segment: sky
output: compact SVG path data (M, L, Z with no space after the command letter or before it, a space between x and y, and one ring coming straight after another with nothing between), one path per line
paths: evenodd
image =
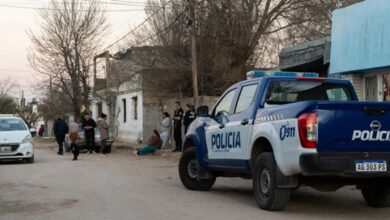
M27 51L30 46L30 41L26 33L27 30L31 30L34 32L39 32L38 23L39 25L39 19L37 15L37 10L30 8L37 8L44 7L50 0L0 0L0 80L10 78L20 86L14 88L13 92L14 96L20 96L23 89L26 99L30 100L35 97L39 98L39 94L32 86L40 76L30 66L27 59ZM100 0L107 10L107 17L111 27L108 35L105 39L102 49L114 42L140 23L147 17L143 10L143 4L148 0ZM111 48L111 53L118 49L125 44L125 42L120 42Z

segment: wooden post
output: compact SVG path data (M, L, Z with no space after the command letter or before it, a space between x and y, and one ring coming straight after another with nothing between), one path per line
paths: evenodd
M195 0L189 0L189 10L190 18L192 22L191 27L191 49L192 69L192 74L193 88L193 92L194 104L195 108L199 106L197 106L198 98L198 83L197 74L198 76L197 69L197 55L196 40L195 11Z

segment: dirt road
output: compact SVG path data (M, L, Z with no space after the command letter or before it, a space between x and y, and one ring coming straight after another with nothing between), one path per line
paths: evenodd
M177 159L153 156L144 158L137 158L126 151L117 151L107 156L81 154L79 161L71 161L72 155L57 156L48 144L37 143L35 154L36 163L32 164L0 163L0 219L40 219L95 219L165 219L169 220L180 219L315 219L389 219L390 209L375 209L367 207L361 196L359 191L352 188L344 188L334 193L320 193L308 188L303 188L294 192L289 206L284 212L269 212L258 209L252 196L251 181L241 179L219 178L211 192L194 192L186 190L181 184L177 172Z

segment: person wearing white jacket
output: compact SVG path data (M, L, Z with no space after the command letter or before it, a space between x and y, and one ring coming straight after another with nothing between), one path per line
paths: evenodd
M162 119L160 123L160 137L162 141L162 145L161 149L166 149L170 134L170 132L172 124L169 113L165 112L163 112L162 117Z

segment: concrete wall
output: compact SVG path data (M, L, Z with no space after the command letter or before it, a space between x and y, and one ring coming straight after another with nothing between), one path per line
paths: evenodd
M109 122L111 118L109 112L109 107L105 101L99 98L95 97L92 101L91 103L90 110L92 113L92 117L95 121L96 120L101 116L99 115L98 114L98 103L102 103L102 113L106 114L107 116L107 121Z
M175 108L175 101L181 101L183 110L186 111L185 105L188 103L193 103L193 97L174 97L163 99L152 99L143 97L148 102L144 102L144 106L143 133L144 141L147 141L152 134L153 129L159 129L159 125L161 118L161 114L163 110L169 113L172 118ZM211 109L214 105L219 97L201 96L198 100L198 105L207 105ZM173 131L171 131L170 145L174 147ZM184 125L182 134L184 139ZM154 100L154 102L151 101Z
M381 67L390 66L390 30L389 26L390 20L390 4L389 0L367 0L342 9L335 10L333 14L331 46L331 58L330 73L342 73L353 72L377 68Z
M143 99L141 90L135 92L131 92L118 95L116 99L116 115L115 124L117 132L116 137L117 142L122 143L138 143L142 142L143 136L143 108L142 101ZM133 107L134 104L133 97L137 97L138 101L137 106L137 119L134 118L134 114ZM126 101L126 122L124 122L124 112L123 99L127 100Z

